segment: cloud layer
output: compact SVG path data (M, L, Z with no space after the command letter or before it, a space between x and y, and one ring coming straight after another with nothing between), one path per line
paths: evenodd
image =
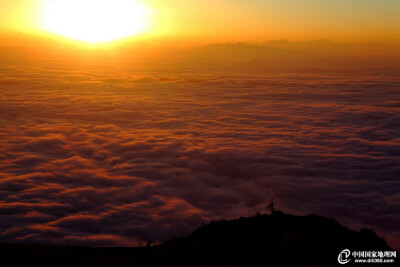
M211 72L202 67L162 67L144 70L136 66L122 65L96 66L84 65L65 65L52 61L22 61L1 63L0 99L0 241L103 246L118 246L133 245L150 240L159 241L188 233L208 220L251 215L264 209L265 204L274 196L281 210L298 214L316 213L334 217L351 228L371 227L386 238L393 246L400 247L400 108L399 78L384 72L293 72L287 73L259 70L249 61L238 72L216 70Z

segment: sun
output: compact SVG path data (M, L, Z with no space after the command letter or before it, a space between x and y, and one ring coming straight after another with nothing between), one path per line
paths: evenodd
M143 3L138 0L47 0L42 5L40 13L40 23L45 30L74 39L87 42L96 43L108 42L125 37L138 34L146 30L148 26L149 10Z

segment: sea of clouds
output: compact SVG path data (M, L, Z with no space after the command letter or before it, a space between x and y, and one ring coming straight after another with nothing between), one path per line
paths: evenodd
M129 246L150 240L161 241L189 233L205 221L254 215L257 211L262 212L272 196L276 200L278 209L297 214L315 213L335 218L352 229L371 228L386 238L393 247L400 247L400 77L383 71L342 71L328 72L306 71L289 72L257 70L252 62L243 63L239 71L193 66L163 66L144 68L134 64L106 64L69 63L47 60L4 61L0 62L0 242L103 246Z

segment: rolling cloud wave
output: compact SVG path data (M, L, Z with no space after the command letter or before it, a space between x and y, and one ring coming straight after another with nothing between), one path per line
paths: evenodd
M302 214L311 212L334 217L352 228L371 227L386 238L393 246L400 246L400 166L400 112L399 78L393 75L353 73L322 74L298 73L277 74L251 71L233 75L224 71L207 72L200 69L175 69L171 71L146 71L131 67L115 66L96 68L88 66L70 67L47 62L24 64L2 64L0 83L0 240L10 242L33 242L70 245L79 244L98 246L126 246L149 240L163 240L188 233L205 221L253 214L264 209L264 205L274 195L281 210Z

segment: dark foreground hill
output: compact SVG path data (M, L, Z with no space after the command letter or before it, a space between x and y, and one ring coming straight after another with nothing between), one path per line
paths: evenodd
M228 221L216 221L202 226L186 237L172 239L158 246L131 248L98 248L76 247L61 247L37 245L0 245L0 255L4 266L61 266L179 266L315 266L340 266L338 259L339 253L345 249L352 251L393 251L383 239L379 237L371 230L364 229L359 232L352 231L342 226L336 220L315 215L303 216L296 216L276 212L271 215L260 215ZM372 266L398 266L398 263L366 264ZM361 266L365 264L354 264L354 260L347 265Z

